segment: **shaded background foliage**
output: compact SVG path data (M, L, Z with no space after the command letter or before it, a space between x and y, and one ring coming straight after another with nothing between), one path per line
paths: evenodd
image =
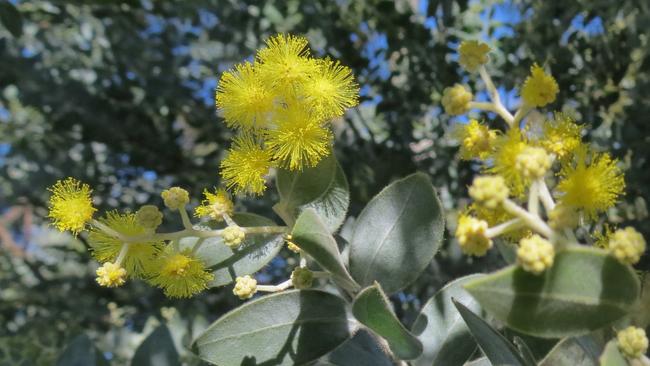
M439 191L453 229L454 211L466 203L466 187L478 167L456 160L457 143L448 137L450 128L463 120L443 115L439 106L443 88L457 82L475 85L456 65L455 48L462 39L479 37L494 46L490 68L509 107L517 106L517 91L534 61L549 65L562 90L552 108L570 113L590 128L587 139L621 159L627 170L627 193L624 203L608 214L611 224L632 224L648 236L646 201L650 198L649 150L650 80L650 4L636 0L529 1L381 0L255 1L13 1L0 3L0 124L0 298L0 356L34 346L34 333L42 340L41 361L47 364L76 333L90 333L106 356L121 365L132 355L135 346L157 321L168 322L180 350L191 331L238 304L228 288L215 290L191 300L172 301L137 281L115 291L96 287L84 239L54 234L45 227L47 187L60 178L72 175L92 185L100 209L134 209L145 203L160 204L159 191L173 184L187 188L196 200L204 188L219 185L217 168L231 135L214 109L213 95L220 73L254 53L268 36L278 32L306 34L316 55L331 55L353 69L362 88L362 105L335 123L336 153L349 179L352 193L351 217L355 217L371 197L392 180L417 170L428 172ZM461 256L455 246L449 244L415 285L392 298L402 319L409 324L423 301L445 282L466 273L494 269L503 263L496 253L476 262ZM262 199L240 198L238 208L270 216L275 194L271 188ZM295 260L286 252L259 275L262 282L286 276L285 266Z

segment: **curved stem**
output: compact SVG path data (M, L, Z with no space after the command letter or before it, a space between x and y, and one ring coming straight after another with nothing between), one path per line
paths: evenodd
M532 214L526 210L522 208L515 203L509 199L506 199L503 204L507 212L518 217L522 219L526 225L538 233L550 239L554 236L553 230L543 221L539 217Z
M537 186L539 190L540 199L547 213L554 209L555 207L555 203L550 192L548 187L542 178L540 180L537 185Z
M126 256L128 252L129 246L131 244L125 243L122 247L120 251L116 260L115 259L115 264L121 266L121 264Z
M524 221L520 218L515 218L488 229L487 232L488 237L493 238L513 230L519 229L525 225Z
M529 189L529 196L527 208L530 213L538 217L539 217L539 190L537 181L533 181Z
M502 117L511 128L514 123L514 118L510 112L505 108L501 102L499 94L493 82L484 65L479 68L479 73L487 88L491 98L494 109L494 111Z
M184 205L178 209L182 220L183 226L187 229L192 229L192 227L193 227L186 210L185 205Z
M197 230L193 228L187 228L176 232L164 233L154 233L130 236L121 234L108 226L94 219L91 224L105 233L126 243L157 241L171 241L180 239L186 237L208 238L221 236L222 230ZM247 234L276 234L285 233L289 229L285 226L258 226L254 227L242 227L243 231Z
M277 292L285 290L293 286L291 278L277 285L259 285L257 286L257 290L263 292Z

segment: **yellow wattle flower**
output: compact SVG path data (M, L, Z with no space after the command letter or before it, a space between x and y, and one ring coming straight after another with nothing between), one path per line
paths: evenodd
M49 210L48 217L52 219L54 225L58 230L63 231L69 230L76 235L83 230L87 222L91 220L93 215L96 210L93 206L91 195L92 191L89 186L73 178L69 177L64 180L57 181L53 186L48 189L52 194L49 200Z
M522 88L521 95L525 103L534 107L542 107L554 101L559 90L559 87L555 79L550 74L546 74L542 68L535 63L531 68L531 75L526 79Z
M279 34L269 38L266 42L267 47L260 50L257 54L256 60L259 64L261 81L267 86L274 90L276 94L286 97L293 97L297 93L299 88L311 78L319 72L318 64L314 60L310 58L310 52L307 39L301 36Z
M588 218L593 219L597 214L605 211L616 204L619 198L623 193L625 187L624 176L617 163L608 153L595 153L591 155L589 165L584 152L578 155L575 163L566 163L560 172L561 179L556 188L560 195L560 203L582 210Z
M347 108L353 107L358 104L359 90L359 86L355 81L350 68L342 65L337 61L326 59L315 61L318 66L318 71L302 85L302 94L308 104L313 108L316 113L322 115L325 119L342 116Z
M487 234L488 226L487 222L461 213L458 218L457 228L455 234L462 252L469 255L480 256L484 256L489 249L493 246L493 242Z
M150 283L163 289L166 296L173 298L189 298L199 293L208 288L208 283L213 280L214 276L212 273L208 272L203 262L193 256L189 250L178 253L168 249L156 259L151 274Z
M469 41L463 41L460 45L458 50L459 52L459 62L468 72L474 72L482 65L488 62L488 55L490 48L487 44L472 40Z
M454 137L460 141L460 153L461 159L467 160L476 159L483 159L487 157L492 150L495 141L497 137L497 131L491 129L486 125L482 124L476 120L472 119L466 124L459 124L454 131Z
M578 125L569 117L561 113L556 113L554 119L544 121L542 128L542 135L539 142L548 152L554 154L561 159L568 157L581 147L582 142L581 135L582 127Z
M267 84L262 81L259 70L259 65L255 65L249 62L236 65L234 69L223 73L219 82L216 93L216 102L217 108L223 112L226 124L229 128L254 129L264 127L268 121L273 110L275 101L275 95L269 88Z
M107 287L117 287L122 286L125 282L127 275L127 271L118 264L110 262L106 262L95 271L97 276L96 281L100 286Z
M141 277L148 272L152 263L156 256L162 249L163 243L158 241L128 242L128 250L125 257L122 261L122 265L126 270L129 276ZM115 262L124 244L122 240L114 237L97 228L92 228L89 232L88 240L92 254L100 263L110 262ZM116 211L106 212L105 217L98 220L121 235L130 236L146 235L151 231L139 224L134 213L121 214Z
M208 217L218 222L223 221L223 214L232 215L234 209L234 205L228 193L223 189L216 189L214 194L205 189L203 193L205 199L202 201L200 206L196 207L195 212L195 217Z
M291 170L301 170L306 167L314 167L323 158L330 154L333 137L329 129L323 124L321 116L315 114L303 105L291 104L287 107L278 112L276 116L275 128L267 130L265 143L273 155L273 159L278 161L280 166Z
M271 166L272 155L270 151L263 148L260 145L251 134L243 133L233 139L233 145L225 159L221 163L221 175L227 187L237 193L242 193L261 194L266 190L265 177Z
M522 197L531 181L525 178L520 169L517 158L529 145L522 131L517 128L511 128L503 135L500 136L496 139L494 151L489 156L491 159L491 166L485 170L488 172L497 175L502 176L510 189L513 196L518 197Z

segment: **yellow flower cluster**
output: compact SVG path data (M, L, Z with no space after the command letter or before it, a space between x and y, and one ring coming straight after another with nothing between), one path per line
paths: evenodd
M580 235L572 231L582 223L593 220L617 204L624 192L625 184L624 176L618 161L606 152L597 152L581 140L583 127L566 114L557 112L550 118L539 121L525 118L533 109L546 106L555 101L560 89L556 80L541 67L535 63L521 88L522 104L513 114L501 103L497 90L484 65L488 60L489 47L476 42L463 42L459 49L459 63L470 72L480 69L479 75L491 98L489 102L473 101L473 94L459 83L444 90L442 104L448 115L464 114L471 108L493 113L503 118L506 128L502 130L473 119L455 128L454 137L459 141L461 158L479 160L483 175L476 178L467 191L474 202L459 215L456 237L463 252L481 257L492 245L492 238L503 237L518 244L518 263L525 270L539 275L552 265L555 251L568 245L575 245ZM647 249L644 238L631 227L608 236L604 246L623 263L635 264Z
M257 291L257 281L249 275L244 275L246 276L236 278L235 285L233 289L233 294L239 297L240 299L245 300L251 298Z
M236 225L231 225L223 229L222 236L225 244L232 249L239 247L245 238L245 233L242 228Z
M480 176L475 178L472 185L469 189L469 196L479 205L491 209L496 209L509 197L509 190L502 176Z
M629 359L635 359L639 358L647 352L649 343L646 333L644 329L632 326L630 326L617 333L617 340L620 351Z
M95 271L97 276L96 280L99 285L106 287L118 287L124 284L127 276L127 271L119 265L111 262L106 262Z
M626 227L628 228L616 230L615 232L608 236L607 249L620 261L624 263L635 264L639 261L641 256L646 251L646 243L644 237L632 227Z
M466 113L470 108L470 104L473 98L472 93L464 86L460 84L456 84L452 87L448 87L443 90L443 96L441 101L446 113L453 115L458 115Z
M266 188L265 177L271 167L276 166L291 170L300 170L317 165L321 159L330 154L333 136L329 126L330 119L342 116L347 108L357 105L359 89L349 68L329 59L316 59L311 56L306 37L280 34L267 40L265 48L259 50L253 63L245 62L224 73L219 82L216 94L216 106L223 114L226 125L239 131L228 154L221 164L221 175L227 187L237 193L262 194Z
M204 263L188 250L180 250L177 245L167 244L162 240L155 239L155 230L162 223L163 215L156 206L146 205L142 207L135 213L120 213L116 211L107 212L104 217L93 221L92 216L95 210L92 206L89 186L71 178L56 182L51 189L50 208L49 215L57 228L78 234L90 221L87 237L93 257L102 264L96 271L96 280L99 285L107 287L117 287L123 285L128 277L142 279L163 289L165 294L170 297L190 297L206 289L213 276L207 269ZM188 192L178 187L173 187L161 193L166 206L173 210L183 209L189 201Z
M189 250L178 252L171 250L169 246L166 251L156 258L154 263L154 267L148 280L151 284L159 287L163 289L166 296L185 298L190 297L208 288L208 283L213 279L213 275L207 271L203 262L195 257Z
M209 192L207 189L203 191L204 199L201 204L202 205L197 206L194 213L196 217L207 217L217 222L224 221L224 215L232 215L234 209L234 205L228 193L223 189L216 189L214 193Z
M481 123L476 120L472 119L467 124L459 125L454 132L455 138L460 141L460 155L462 159L466 160L486 158L490 154L494 147L494 143L497 137L497 130L492 130L486 125Z
M463 252L469 255L482 256L494 245L487 232L488 228L488 222L465 215L460 215L458 221L456 232L455 234L460 247Z
M490 48L487 44L472 40L469 41L463 41L459 47L459 62L468 72L474 72L482 65L488 62L488 55Z
M533 235L521 240L517 252L517 261L522 267L526 271L536 274L540 274L552 266L555 254L553 244L538 235Z
M554 101L559 90L559 86L553 77L545 72L542 68L536 64L531 67L531 74L524 83L522 90L521 95L525 103L534 107L542 107Z
M49 201L49 213L48 217L53 220L53 225L62 232L68 230L72 231L75 235L83 230L87 222L91 220L96 209L93 207L91 195L92 191L88 185L84 184L73 178L67 178L67 179L59 181L53 186L49 190L52 194Z

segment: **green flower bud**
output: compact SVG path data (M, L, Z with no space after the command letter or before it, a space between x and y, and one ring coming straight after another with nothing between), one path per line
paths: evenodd
M290 278L291 278L293 286L297 289L306 289L311 287L313 282L314 276L312 271L305 267L296 267L293 271Z
M185 205L189 202L189 194L186 190L179 187L173 187L163 191L161 195L164 201L165 206L172 210L177 210Z
M141 226L148 229L155 229L161 224L163 219L163 215L157 207L152 205L145 205L138 210L135 215L136 222Z

